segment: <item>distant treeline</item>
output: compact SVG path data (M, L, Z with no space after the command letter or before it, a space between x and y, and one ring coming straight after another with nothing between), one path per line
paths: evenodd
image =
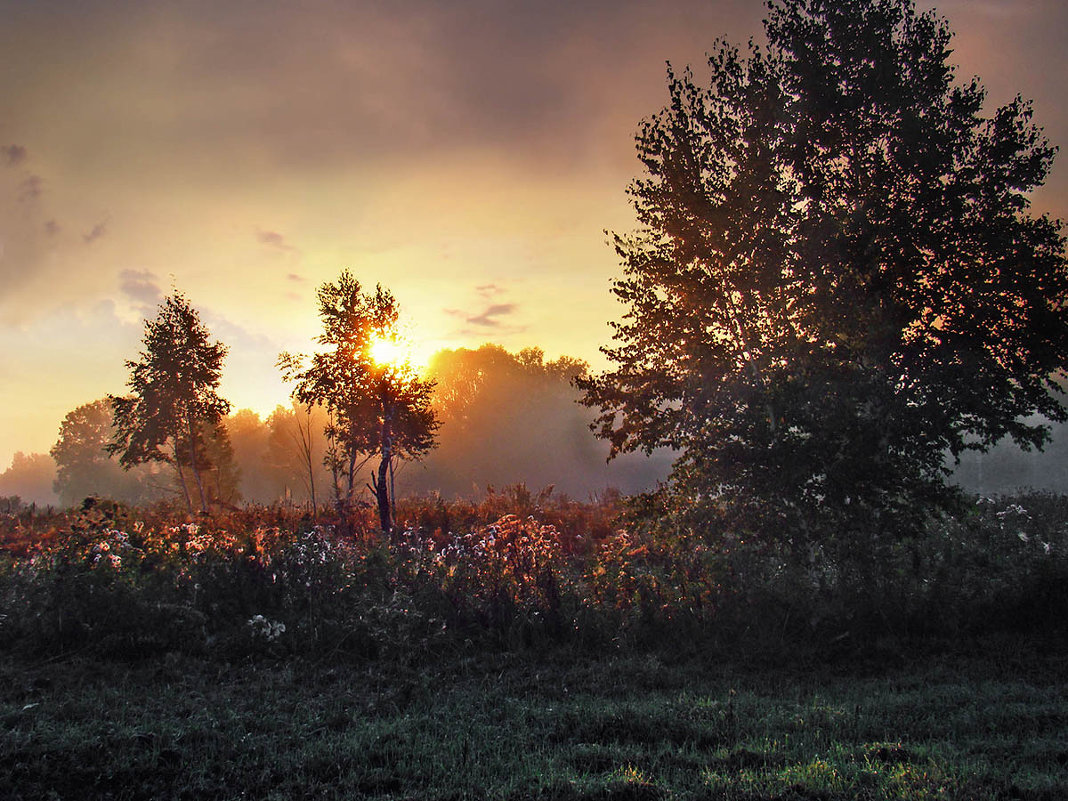
M437 382L435 403L443 424L438 436L439 446L422 462L404 463L397 472L397 490L402 496L438 492L447 497L476 497L489 488L522 483L531 488L554 486L556 491L582 500L611 486L628 494L652 488L669 473L671 458L666 452L649 458L633 453L606 463L608 446L589 431L592 412L576 403L580 394L571 379L586 372L586 363L566 357L547 362L541 350L530 348L513 354L494 344L479 348L440 351L427 369ZM229 415L211 441L219 464L211 473L212 495L223 504L290 502L308 504L314 480L317 503L330 503L332 476L323 463L325 413L294 404L278 407L264 419L246 408ZM67 415L50 454L16 454L9 468L0 474L0 509L19 504L73 506L92 494L136 504L177 497L174 472L162 464L141 465L126 472L103 448L111 434L111 410L106 398L82 405ZM1025 450L1004 441L987 453L966 452L952 479L968 491L989 496L1029 488L1068 493L1068 425L1052 425L1053 439L1043 452Z
M494 344L479 348L440 351L427 369L436 382L435 408L441 422L437 447L424 461L401 463L396 474L397 491L401 496L437 492L447 497L475 497L490 488L522 483L535 489L554 485L556 492L583 499L611 487L629 494L651 488L667 476L672 458L666 452L649 458L636 453L607 462L608 446L588 429L594 413L576 403L580 393L571 380L587 371L586 363L567 357L546 361L541 349L531 348L513 354ZM264 419L247 408L226 416L218 429L204 435L210 451L209 490L215 502L225 505L287 501L297 504L328 503L333 499L332 476L324 463L326 414L319 408L307 409L295 403L278 407ZM137 504L179 496L176 472L165 464L147 464L124 470L104 448L113 435L111 406L101 398L73 409L65 418L50 454L17 454L10 468L0 475L0 496L17 496L24 503L75 505L91 494Z

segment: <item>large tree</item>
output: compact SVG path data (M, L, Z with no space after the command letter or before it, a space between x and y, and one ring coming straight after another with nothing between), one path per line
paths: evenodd
M647 173L629 188L640 229L614 239L625 273L613 290L628 309L605 352L616 367L584 384L587 404L601 409L598 428L618 452L667 446L680 450L672 480L685 498L730 514L734 523L803 547L841 531L842 551L869 548L916 528L915 515L952 498L945 484L945 455L985 448L1006 435L1028 446L1041 446L1049 434L1035 413L1057 422L1066 418L1056 381L1068 363L1068 272L1059 221L1030 213L1029 194L1048 175L1054 152L1032 121L1031 105L1018 98L987 113L979 80L958 81L949 59L951 34L944 18L916 11L911 0L772 0L765 26L767 44L740 49L720 41L709 58L710 79L700 87L689 71L668 73L669 105L641 125L636 148Z
M327 463L334 472L336 497L343 511L354 501L360 466L377 456L379 463L372 479L382 530L390 533L393 523L393 480L396 459L418 459L434 447L438 423L430 404L434 382L420 378L414 368L396 354L399 312L395 297L379 285L373 293L363 291L359 282L348 270L343 270L337 281L324 283L316 292L324 331L316 340L325 349L308 357L283 353L278 361L286 379L297 382L292 397L307 408L320 405L329 413Z
M220 421L231 405L217 393L227 347L219 342L213 342L197 311L182 293L175 292L162 302L154 319L145 322L144 348L137 361L127 361L129 395L122 397L109 396L114 411L115 437L107 450L119 455L121 464L126 467L153 461L166 462L174 466L189 510L193 512L193 501L186 479L186 468L190 471L199 496L200 511L208 510L208 494L202 474L207 470L221 468L217 458L228 449L217 442Z

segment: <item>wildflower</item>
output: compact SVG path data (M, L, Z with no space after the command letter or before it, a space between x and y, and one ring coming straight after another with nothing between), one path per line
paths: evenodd
M246 623L252 628L253 636L263 637L266 641L271 642L278 639L286 630L285 624L279 621L273 622L267 619L261 614L256 614Z
M1024 518L1030 519L1030 516L1025 509L1018 504L1011 504L1002 511L995 514L999 518L1005 518L1006 516L1014 514Z

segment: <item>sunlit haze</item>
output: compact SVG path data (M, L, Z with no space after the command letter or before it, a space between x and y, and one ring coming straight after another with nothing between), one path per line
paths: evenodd
M143 323L173 286L187 295L215 337L230 347L220 393L235 406L265 414L289 397L275 363L281 351L310 353L319 327L314 290L348 267L367 290L382 283L399 301L412 364L423 366L438 349L497 343L512 351L531 346L605 366L597 348L610 340L609 322L621 312L609 289L619 267L604 230L626 231L635 225L624 189L640 171L632 143L639 122L665 103L665 61L692 66L700 79L704 53L721 36L739 43L761 35L762 0L700 0L492 3L473 0L387 4L344 2L31 2L0 0L0 268L5 288L0 303L0 470L16 452L48 452L64 415L80 404L124 391L127 359L137 358ZM964 78L979 74L996 104L1020 93L1035 100L1035 118L1054 144L1068 145L1068 111L1062 103L1068 75L1068 5L1056 0L955 0L938 5L956 33L953 58ZM1068 217L1068 170L1063 153L1047 185L1034 199L1036 211Z

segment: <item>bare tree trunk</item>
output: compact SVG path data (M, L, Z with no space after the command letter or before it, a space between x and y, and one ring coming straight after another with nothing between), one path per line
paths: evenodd
M302 425L300 418L295 416L297 426L300 437L300 448L308 473L308 485L312 514L316 515L317 505L313 458L313 447L311 417L311 408L306 408L306 425Z
M355 453L351 453L349 459L347 477L346 505L351 509L355 491L356 461L357 458Z
M391 521L396 521L396 502L395 479L395 459L391 458L389 470L389 486L391 517Z
M327 453L329 465L331 473L335 507L339 515L344 515L343 503L341 495L340 458L338 451L338 443L336 437L336 431L334 427L334 421L333 412L330 412L329 421L329 431L335 432L329 439L327 446Z
M189 514L193 514L193 506L192 499L189 493L184 473L180 462L178 450L178 441L175 437L172 449L173 451L174 465L176 469Z
M201 503L201 512L206 513L208 510L206 497L203 485L197 464L197 456L196 443L192 418L188 416L187 424L190 440L189 446L191 462L191 468L197 485Z
M392 514L388 481L392 463L392 416L393 412L392 403L389 398L385 396L384 403L381 443L381 453L382 457L379 465L376 486L376 491L380 521L382 531L388 535L392 530Z

